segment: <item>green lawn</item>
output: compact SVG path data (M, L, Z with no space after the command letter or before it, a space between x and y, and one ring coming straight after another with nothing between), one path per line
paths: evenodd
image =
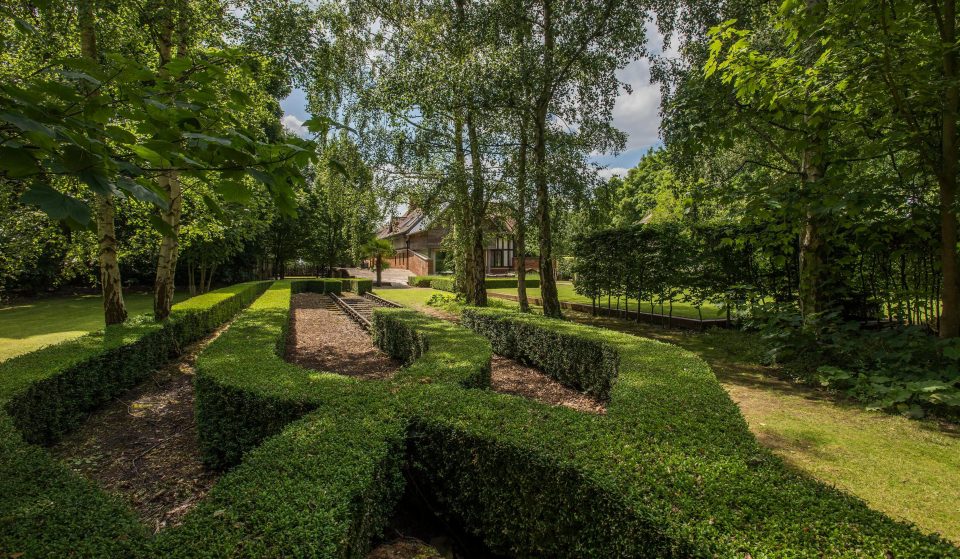
M0 361L66 340L78 337L89 332L104 328L104 322L101 298L97 295L81 295L77 296L42 298L11 305L0 306ZM129 315L134 315L152 312L153 298L151 293L129 293L124 296ZM178 295L175 300L179 301L182 297Z
M557 282L559 300L563 301L587 304L591 304L590 298L576 293L571 282ZM699 318L697 310L694 306L686 303L673 302L673 315L678 317ZM702 308L703 319L721 318L725 316L721 310L714 305L706 304ZM516 295L516 288L508 288L506 289L491 289L490 293L500 293L512 295ZM527 288L528 297L540 298L540 288L532 289ZM648 302L644 302L640 307L640 311L650 313L651 309ZM629 310L637 310L636 300L629 300ZM655 303L653 313L661 313L660 304ZM662 314L668 314L668 307L664 303ZM615 297L610 304L612 308L616 308L617 304ZM607 301L605 297L600 303L603 307L607 307ZM625 305L622 299L620 309Z
M708 362L723 386L739 406L752 431L761 442L795 468L863 499L872 507L896 518L916 523L923 531L936 531L960 545L960 428L931 421L918 421L883 413L866 411L859 405L833 399L829 394L779 379L775 370L756 363L763 349L753 335L733 330L710 330L704 333L671 330L651 325L566 311L564 316L575 321L677 344L700 355ZM437 291L430 289L378 290L382 297L419 309L428 308L426 302Z

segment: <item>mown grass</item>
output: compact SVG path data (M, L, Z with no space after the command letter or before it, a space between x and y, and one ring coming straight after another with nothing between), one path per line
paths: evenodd
M104 327L102 301L99 295L79 295L75 296L43 298L0 306L0 361L35 350L41 347L72 339ZM153 297L151 293L127 293L124 297L128 312L132 316L152 311ZM175 303L184 298L178 293Z
M860 497L872 507L895 518L912 522L924 530L937 532L960 545L960 431L957 427L864 410L860 405L833 398L830 394L780 379L776 370L758 363L764 348L752 334L729 330L710 330L704 333L670 330L656 326L565 311L567 317L575 321L676 344L698 354L708 362L723 386L740 408L755 436L789 464L820 480ZM427 302L437 291L430 289L378 290L379 296L418 309L429 309Z
M591 301L589 297L576 293L571 282L557 282L559 300L590 305ZM701 318L697 310L693 305L674 301L672 316L691 318ZM702 319L723 318L723 311L716 306L708 303L702 307ZM652 312L656 314L669 314L669 306L665 302L662 308L659 303L655 301ZM620 304L622 310L626 304L629 311L635 311L638 307L635 299L625 301L621 299ZM540 298L541 293L539 288L527 288L527 295L531 298ZM511 295L516 295L516 289L491 289L490 293L501 293ZM650 302L642 302L638 308L641 312L651 313ZM598 303L601 307L607 308L607 300L604 296ZM617 308L617 298L612 298L610 302L611 308Z

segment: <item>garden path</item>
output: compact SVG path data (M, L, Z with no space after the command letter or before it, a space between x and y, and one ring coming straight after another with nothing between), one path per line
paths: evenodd
M329 296L312 293L301 293L293 296L291 303L291 314L287 345L287 360L313 370L333 372L363 379L389 379L402 365L380 351L373 343L368 333L340 310Z
M225 325L204 339L187 347L181 357L156 370L149 379L120 396L115 401L94 413L81 427L50 450L72 469L81 475L98 483L108 491L121 494L128 500L139 516L155 532L179 524L186 513L206 495L219 476L217 472L207 470L201 462L194 416L194 367L197 355L229 326Z

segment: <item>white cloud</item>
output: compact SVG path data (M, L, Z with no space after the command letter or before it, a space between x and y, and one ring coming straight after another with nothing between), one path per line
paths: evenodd
M281 119L282 126L289 131L301 137L308 137L309 132L303 124L303 121L295 116L288 114Z
M661 119L659 112L661 100L659 85L650 83L650 60L645 58L632 62L618 72L618 78L631 85L632 93L621 92L617 99L613 112L613 122L616 127L628 134L627 144L622 157L616 158L617 163L633 165L647 149L660 143L659 130ZM652 55L670 58L678 56L676 41L669 45L663 45L663 37L658 31L654 22L650 21L646 25L646 31L649 43L648 48Z
M604 179L609 179L615 176L625 176L629 170L628 168L620 167L606 167L598 170L598 175Z

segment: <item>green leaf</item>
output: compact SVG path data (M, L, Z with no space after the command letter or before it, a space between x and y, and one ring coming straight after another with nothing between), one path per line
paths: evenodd
M350 174L346 167L343 163L336 159L332 157L328 159L328 164L330 168L345 178L350 180Z
M129 193L136 199L145 202L153 204L159 208L165 210L169 208L169 202L160 194L128 177L124 176L120 176L117 181L117 186L124 191Z
M160 167L164 166L165 160L160 154L153 150L144 146L137 144L133 144L125 146L137 155L148 162L155 167Z
M30 151L24 148L0 147L0 172L11 178L20 178L36 174L40 171L38 163L30 153Z
M13 125L25 132L34 132L48 137L52 139L56 137L54 130L43 124L20 114L6 113L0 113L0 119Z
M252 199L252 193L246 185L238 181L227 180L219 182L215 186L217 192L222 196L225 201L246 204Z
M83 226L87 225L90 221L90 215L89 208L82 202L70 196L64 194L43 183L36 183L21 196L22 202L39 208L52 218L58 220L65 220L70 219Z

